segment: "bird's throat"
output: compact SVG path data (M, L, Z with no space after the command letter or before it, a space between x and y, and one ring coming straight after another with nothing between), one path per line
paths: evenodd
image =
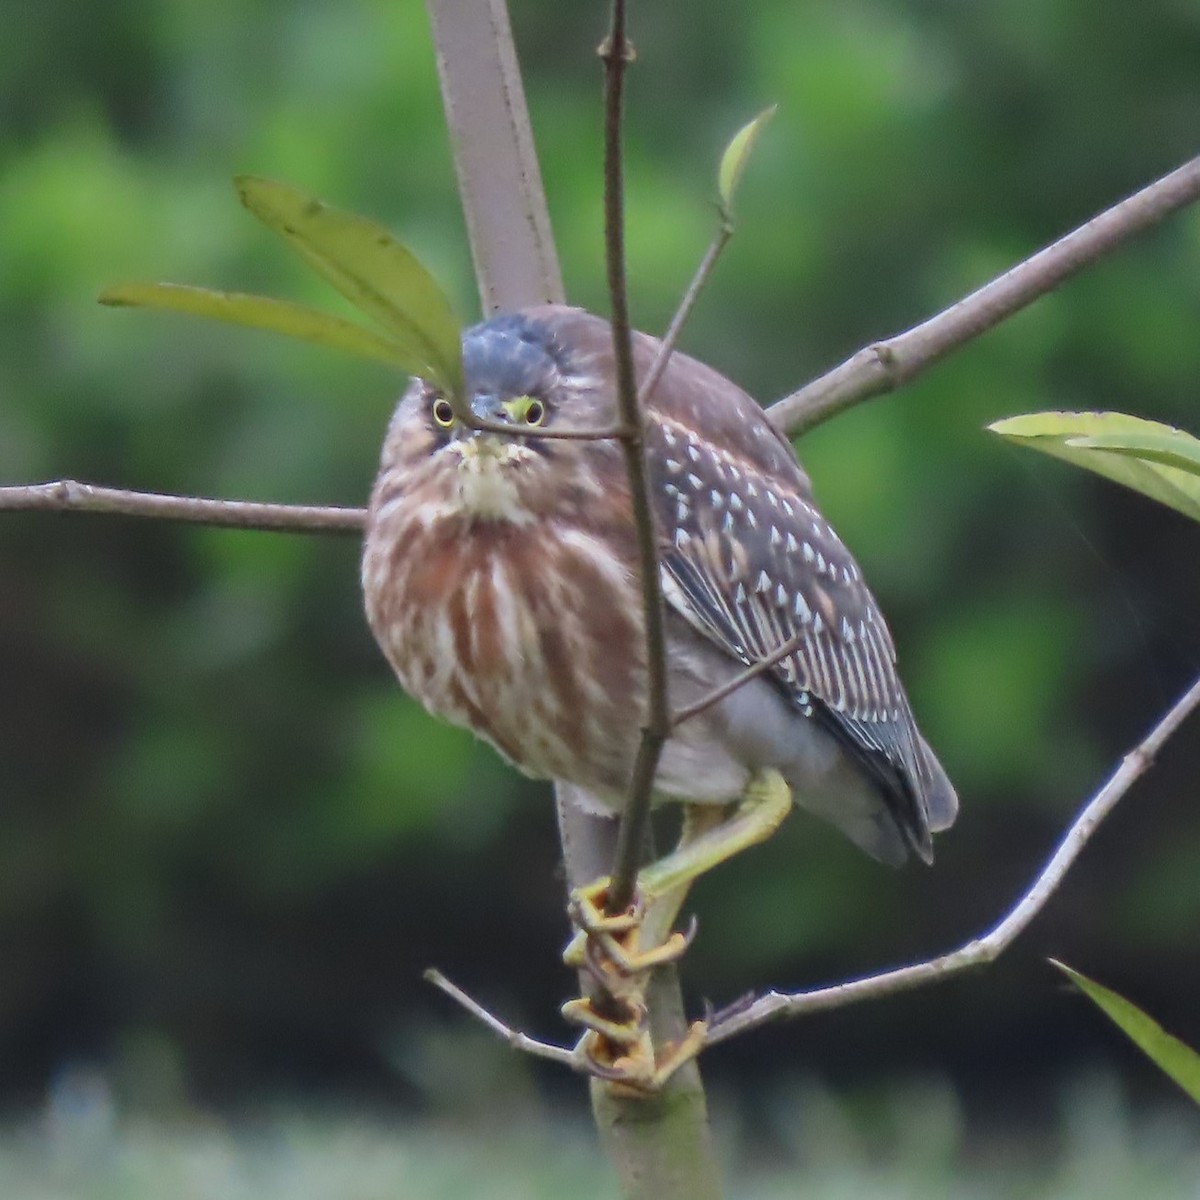
M517 447L509 446L496 450L481 443L466 443L456 474L458 499L464 514L479 519L525 524L532 520L532 514L522 500L518 483L519 468Z

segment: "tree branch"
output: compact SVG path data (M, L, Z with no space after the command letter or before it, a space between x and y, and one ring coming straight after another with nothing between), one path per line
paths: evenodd
M519 431L521 438L533 440L564 440L577 441L628 440L637 434L623 423L591 429L553 428L522 426ZM514 436L514 427L510 424L479 418L468 410L459 419L470 429L494 433L510 438Z
M644 450L644 426L635 377L627 296L624 239L623 166L621 136L625 71L634 54L626 35L625 0L613 0L610 32L599 50L604 67L604 197L606 265L610 298L617 401L621 422L630 432L622 441L637 537L645 635L647 690L645 722L634 766L629 797L621 818L607 906L611 914L622 911L632 902L659 755L670 729L664 609L649 479Z
M930 319L898 336L868 345L835 368L767 408L770 419L793 438L843 410L901 386L941 358L989 330L1140 233L1200 198L1200 160L1199 156L1112 207Z
M716 1044L779 1018L806 1015L866 1000L876 999L939 981L996 959L1042 910L1095 831L1137 779L1145 773L1164 744L1200 704L1200 678L1173 705L1140 744L1128 754L1101 790L1085 805L1056 850L1026 892L994 928L952 952L924 962L837 985L799 993L770 992L748 1004L738 1004L727 1016L714 1018L705 1044Z
M564 291L505 0L427 0L435 43L439 78L471 250L484 314L541 303L564 303Z
M203 525L267 531L322 534L360 534L366 519L365 509L322 506L300 506L146 493L93 485L65 479L41 484L0 487L0 511L89 512L162 519Z
M722 212L717 230L708 246L662 339L658 351L649 371L642 383L639 398L643 405L647 402L667 365L674 350L683 328L701 292L707 283L719 258L733 234L734 226L728 215Z
M674 712L671 718L672 729L706 710L786 658L799 647L808 635L808 630L804 629L762 658L755 661L725 683L707 693L692 704Z
M922 324L891 339L869 345L826 374L770 406L767 412L775 424L795 437L837 413L913 379L942 356L974 339L1127 241L1200 198L1200 156L1109 209ZM234 527L297 532L340 533L360 528L363 510L269 504L140 493L62 480L51 483L0 487L0 509L105 512ZM514 291L505 295L506 307L519 307L537 298ZM616 426L609 430L586 431L585 437L622 436L625 428ZM431 0L431 9L448 1Z
M480 1004L435 968L429 968L423 974L424 979L447 995L488 1028L506 1041L516 1050L549 1060L578 1071L586 1070L582 1061L572 1050L533 1038L511 1027Z

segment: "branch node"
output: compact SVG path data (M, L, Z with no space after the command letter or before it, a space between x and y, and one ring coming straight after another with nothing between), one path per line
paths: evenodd
M896 390L905 380L905 373L901 366L899 358L893 345L887 341L881 341L872 344L867 348L868 352L878 364L887 381L887 390Z
M597 47L596 53L602 60L611 65L616 59L614 49L615 41L611 33L604 37ZM632 41L623 33L620 38L622 49L620 61L627 65L633 65L637 60L637 53Z

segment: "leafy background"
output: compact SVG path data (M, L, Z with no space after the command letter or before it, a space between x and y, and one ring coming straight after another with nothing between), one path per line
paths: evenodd
M551 1033L571 981L556 961L564 929L549 795L400 696L360 616L355 541L206 531L108 518L6 514L0 529L0 1095L21 1124L175 1117L185 1131L316 1105L333 1124L275 1130L280 1142L373 1162L348 1114L365 1110L445 1123L418 1151L447 1171L462 1146L500 1163L488 1137L518 1117L537 1138L582 1099L575 1084L512 1062L418 982L431 962L518 1022ZM154 277L269 292L343 311L235 202L229 179L243 170L288 180L393 227L449 287L467 320L477 313L423 5L403 3L7 0L0 50L0 483L70 476L142 489L301 502L362 503L398 381L381 368L234 330L97 308L101 286ZM995 418L1042 408L1116 408L1200 431L1200 212L1184 214L888 400L867 405L808 436L801 449L825 509L857 554L891 618L915 706L964 798L934 870L885 871L804 818L696 890L702 933L686 964L690 996L724 1002L752 985L821 982L944 949L983 927L1011 901L1079 803L1200 666L1198 533L1183 517L981 432ZM1187 0L1007 0L976 6L933 0L768 0L747 8L699 0L638 8L629 120L629 252L636 323L661 330L711 230L714 164L728 135L768 102L781 105L742 185L739 233L687 332L684 347L770 400L869 341L913 323L1193 152L1200 117L1200 14ZM901 1172L918 1147L946 1178L1058 1179L1074 1164L1118 1188L1155 1160L1196 1167L1199 1145L1173 1125L1171 1087L1058 983L1042 959L1053 953L1136 1000L1185 1041L1200 1042L1198 737L1187 728L1095 842L1047 913L999 966L947 988L763 1032L707 1061L728 1138L764 1168L850 1181L871 1162ZM598 111L600 6L516 0L513 13L569 295L603 311ZM13 1194L34 1188L41 1160L18 1141L0 1150Z

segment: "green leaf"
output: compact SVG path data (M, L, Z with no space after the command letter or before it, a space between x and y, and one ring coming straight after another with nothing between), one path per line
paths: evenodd
M1064 973L1153 1061L1196 1102L1200 1104L1200 1054L1167 1032L1151 1018L1127 1000L1057 960L1050 959L1051 964Z
M777 110L777 104L764 110L737 132L729 142L721 158L718 173L718 188L722 212L727 220L731 217L734 197L750 155L764 127Z
M1106 450L1162 464L1196 475L1200 475L1200 440L1183 431L1171 430L1169 434L1117 435L1100 435L1070 439L1070 445Z
M993 423L989 428L1004 437L1084 467L1141 492L1200 522L1200 440L1171 426L1123 414L1108 412L1046 412L1019 416Z
M130 283L107 288L99 296L100 303L113 306L141 307L174 311L287 335L304 341L397 366L409 373L415 373L415 368L398 344L361 326L298 304L261 296L166 283Z
M431 380L450 395L462 395L461 328L443 291L422 264L382 226L363 217L333 208L311 195L289 185L257 177L241 176L234 180L242 203L355 306L379 324L402 350L411 371Z

